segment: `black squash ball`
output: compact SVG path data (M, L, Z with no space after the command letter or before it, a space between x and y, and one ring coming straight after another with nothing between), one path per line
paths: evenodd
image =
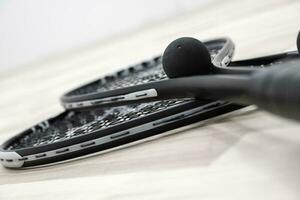
M210 74L212 71L212 66L210 54L206 46L200 41L194 38L188 37L184 37L175 40L168 45L163 54L162 62L164 70L168 77L171 78L183 77L197 75L201 75Z

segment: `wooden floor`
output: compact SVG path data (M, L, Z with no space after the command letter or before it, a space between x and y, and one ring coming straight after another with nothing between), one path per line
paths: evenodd
M132 146L107 153L48 167L24 170L10 170L0 167L0 200L16 199L57 199L152 199L209 199L232 200L237 199L300 200L300 124L282 119L250 107L240 111L202 123L176 130L163 137L154 139ZM59 103L59 96L67 90L106 73L161 53L167 44L174 39L181 36L191 36L204 39L220 36L230 36L237 44L235 59L239 59L274 53L296 48L295 42L297 33L300 28L300 0L235 0L229 1L218 0L187 14L159 22L128 34L95 43L74 51L33 63L21 70L0 75L0 89L1 93L0 104L0 138L1 142L33 124L63 111Z

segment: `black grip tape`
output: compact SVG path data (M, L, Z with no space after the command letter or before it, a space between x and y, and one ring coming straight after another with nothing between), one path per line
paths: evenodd
M288 62L270 69L256 73L253 76L251 85L249 88L252 101L260 107L270 112L289 118L293 119L300 120L300 59L290 62Z

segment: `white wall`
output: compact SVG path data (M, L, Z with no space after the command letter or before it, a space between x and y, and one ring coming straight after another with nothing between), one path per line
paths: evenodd
M170 16L186 12L210 0L115 0L25 0L15 1L4 0L0 0L0 72L6 70L20 66L53 54L57 54L72 48L81 46L104 38L110 36L128 31Z

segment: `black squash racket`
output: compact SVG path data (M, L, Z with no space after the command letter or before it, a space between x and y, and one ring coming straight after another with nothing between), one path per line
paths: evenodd
M116 74L80 87L67 93L61 97L61 103L66 109L73 110L91 109L108 106L114 106L148 102L176 98L190 98L199 99L197 96L201 90L200 98L210 99L216 99L214 96L210 98L210 92L205 89L206 82L215 82L211 84L207 84L210 87L216 87L220 87L227 81L222 81L214 80L211 75L233 75L231 84L228 80L228 86L224 85L224 89L239 88L239 79L235 82L235 75L243 75L247 76L265 67L278 65L298 59L299 55L298 51L293 51L267 56L233 62L227 67L228 63L231 59L233 54L234 46L231 40L226 38L208 41L204 44L210 53L212 62L208 63L207 59L208 57L202 48L203 44L196 44L200 41L190 38L181 38L171 43L164 53L164 58L169 56L168 48L172 50L172 52L181 51L189 55L180 55L180 52L170 58L167 58L166 65L174 68L168 72L168 77L172 76L175 78L169 79L161 66L156 72L152 71L147 75L142 74L147 79L143 80L138 77L140 73L130 76L125 76L125 78L118 78L117 83L114 80L123 73L130 74L130 68L126 71L122 71ZM145 68L154 64L155 60L151 62L145 62L141 67ZM209 74L204 81L196 82L202 78ZM184 74L184 77L177 76L177 73ZM186 50L182 50L184 45L188 46ZM196 51L193 45L199 47ZM133 78L136 81L126 81ZM146 69L143 73L149 73ZM182 56L182 60L177 58ZM201 66L202 62L206 65ZM113 87L109 84L112 83Z
M170 43L164 52L162 61L164 71L170 79L163 80L104 91L98 91L81 95L72 95L76 90L67 94L62 97L62 101L66 108L71 109L77 109L99 107L104 106L125 105L133 103L149 102L161 100L190 98L199 100L202 99L210 100L215 99L220 99L244 105L249 105L254 104L267 111L287 118L300 121L300 96L298 90L300 82L300 58L299 54L300 34L299 32L297 40L298 51L294 51L263 57L233 63L228 67L223 67L217 64L223 62L214 62L218 56L214 57L211 63L211 57L206 45L196 39L187 37L177 39ZM264 66L272 66L271 69L259 69L257 67L248 68L253 65ZM225 45L220 49L227 49ZM226 39L224 39L224 44L227 44Z
M243 107L222 101L196 101L192 99L169 100L115 107L110 107L88 110L76 110L66 111L54 117L44 121L28 129L5 142L0 148L0 161L5 167L12 168L17 168L34 166L48 164L69 159L112 148L158 134L193 123L235 110ZM117 72L116 74L99 79L75 91L74 94L87 94L96 91L103 91L162 80L167 78L162 68L160 56ZM227 65L232 57L234 49L233 43L230 41L231 46L226 52L220 53L224 44L223 40L217 40L206 43L209 50L213 58L219 56L223 66Z

